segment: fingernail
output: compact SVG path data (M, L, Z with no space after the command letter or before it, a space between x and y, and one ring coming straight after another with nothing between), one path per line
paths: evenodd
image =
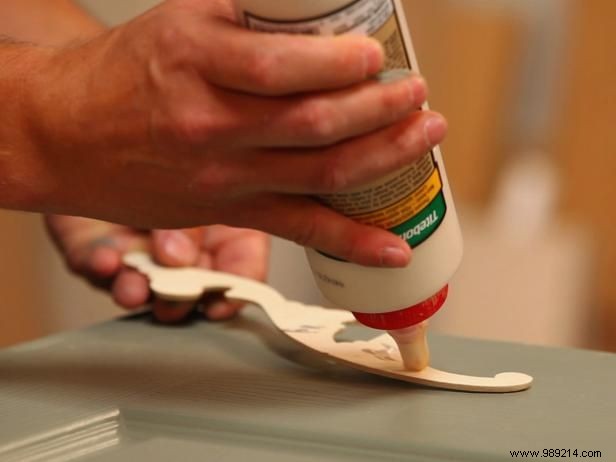
M374 78L383 84L387 84L397 82L406 79L410 78L413 74L409 69L398 68L394 69L391 69L384 71L378 73Z
M408 69L393 69L381 72L375 76L377 81L382 84L387 85L406 80L409 86L411 95L411 104L415 107L421 106L425 101L427 97L427 86L425 80L418 74Z
M393 247L389 246L382 249L380 256L381 266L383 267L400 268L408 266L410 262L410 253L398 247Z
M424 78L416 74L411 81L411 90L413 99L413 103L417 108L424 104L428 96L428 90L426 82Z
M370 40L369 44L365 47L364 52L364 60L365 72L367 76L371 76L375 74L381 70L383 66L384 57L384 53L381 45L377 42L373 40Z
M171 257L179 263L187 265L192 265L195 255L195 246L193 242L185 233L178 231L167 231L162 238L162 249L168 257Z
M445 119L441 116L434 116L428 119L424 125L424 135L426 143L430 146L434 146L440 143L445 137L447 129L447 123Z
M89 249L94 249L100 247L108 247L117 248L117 244L114 238L109 236L106 236L95 239L88 244Z

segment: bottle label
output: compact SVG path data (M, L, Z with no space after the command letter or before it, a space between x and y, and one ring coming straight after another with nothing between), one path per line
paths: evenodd
M361 223L387 229L398 235L412 246L416 247L426 240L438 227L444 218L447 208L442 189L443 185L439 169L437 168L432 154L424 156L411 165L371 184L349 192L322 196L321 200L331 207Z
M442 223L447 211L447 206L443 191L442 177L434 153L430 151L413 164L370 184L354 190L320 196L320 200L337 211L359 222L387 229L398 235L412 247L417 247L428 239ZM384 70L397 69L413 69L406 44L401 32L400 21L394 0L357 0L337 10L315 17L298 20L273 20L260 17L249 12L244 12L245 22L249 28L267 32L278 32L320 35L337 35L345 33L357 33L371 36L382 43L386 57Z

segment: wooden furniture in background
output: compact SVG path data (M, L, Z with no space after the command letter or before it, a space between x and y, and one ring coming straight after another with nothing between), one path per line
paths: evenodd
M510 149L506 136L510 110L516 89L516 70L521 54L523 27L516 15L501 14L500 10L472 7L459 2L445 1L404 0L405 9L422 74L426 77L430 88L429 100L432 108L445 114L449 122L449 134L443 145L443 151L450 181L457 201L480 205L488 202L499 168Z
M40 336L45 332L46 313L41 312L41 307L45 306L44 297L39 287L40 280L37 269L37 246L32 244L35 242L36 228L41 225L39 216L14 212L0 211L0 235L2 239L0 246L0 311L0 347Z
M39 215L0 210L0 235L3 239L0 248L0 347L29 340L63 330L80 328L98 322L109 319L122 313L113 303L108 294L94 290L86 284L83 278L78 278L68 271L58 253L52 246Z
M560 121L553 135L553 151L557 156L562 167L565 184L564 209L572 219L585 224L592 229L599 258L596 283L597 329L602 341L602 347L616 351L616 209L616 129L616 61L613 48L616 41L616 28L613 21L616 16L616 3L612 0L575 0L571 18L569 52L564 75L565 97Z

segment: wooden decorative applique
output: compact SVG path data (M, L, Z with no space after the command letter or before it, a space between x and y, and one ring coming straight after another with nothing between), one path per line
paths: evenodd
M368 341L337 342L335 336L355 321L353 315L347 311L308 305L288 300L268 285L252 280L228 274L197 268L167 268L155 264L147 253L135 252L124 256L124 263L148 277L151 289L158 297L171 301L197 301L204 293L222 291L228 299L251 303L261 307L280 331L305 347L329 359L370 373L436 388L476 392L504 393L524 390L530 387L533 379L526 374L512 372L500 373L493 377L476 377L447 372L428 367L419 372L405 370L396 344L389 335L384 334Z

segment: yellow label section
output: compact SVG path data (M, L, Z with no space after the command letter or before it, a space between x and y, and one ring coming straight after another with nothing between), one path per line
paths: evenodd
M336 210L346 215L355 217L370 215L374 212L387 209L393 205L399 203L415 192L420 193L424 185L433 174L436 169L432 155L428 153L409 166L379 179L371 184L367 184L350 191L322 196L323 201Z
M353 219L362 223L388 229L395 227L403 223L423 210L439 193L442 187L442 183L438 169L434 169L429 179L416 190L400 201L390 206L370 213L359 215L352 215Z

